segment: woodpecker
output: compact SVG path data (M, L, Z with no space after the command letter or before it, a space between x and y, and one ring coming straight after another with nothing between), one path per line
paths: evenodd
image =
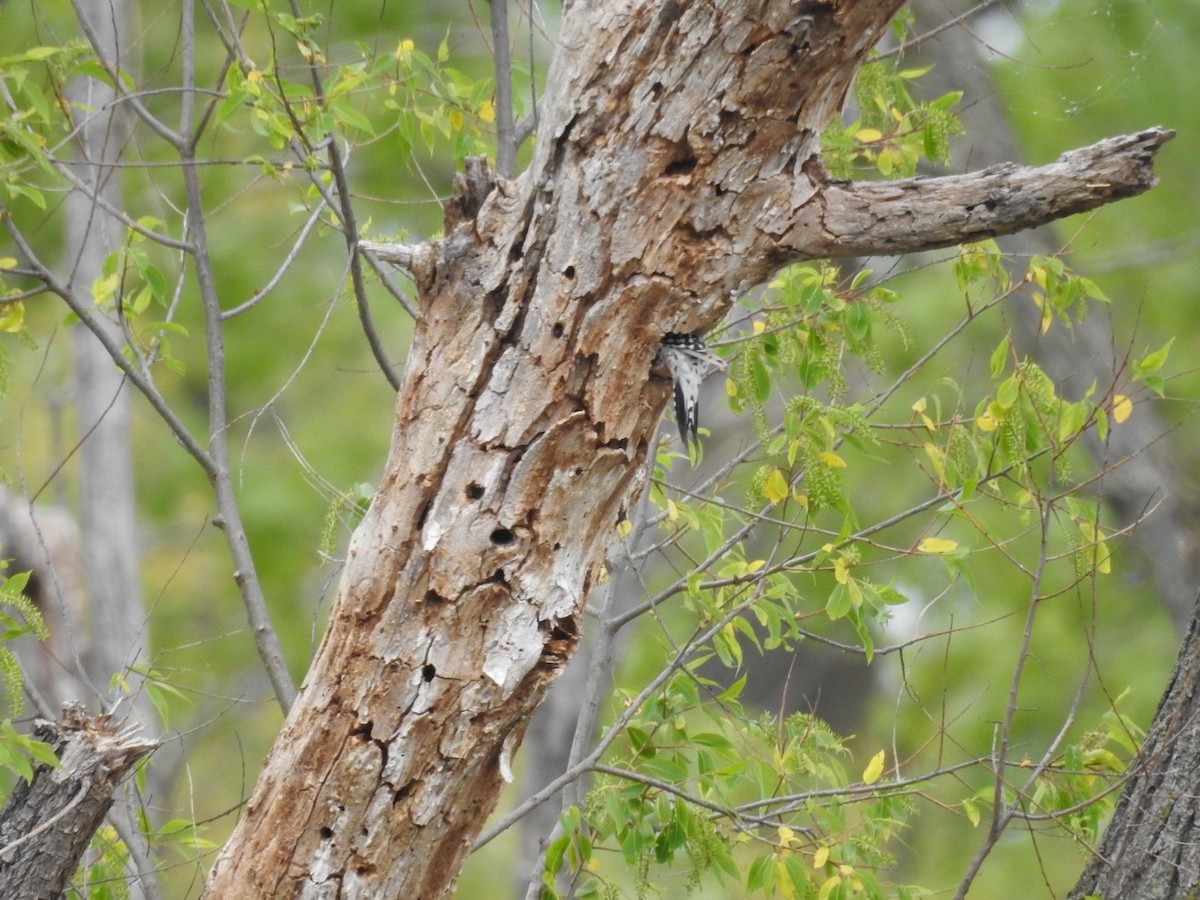
M698 442L698 410L700 386L705 376L714 370L725 370L725 363L711 351L698 333L668 333L663 336L661 344L661 354L673 378L675 411L680 439L686 444L690 441Z

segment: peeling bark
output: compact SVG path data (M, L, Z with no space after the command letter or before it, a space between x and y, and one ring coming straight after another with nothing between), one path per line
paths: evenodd
M60 896L66 890L83 853L111 805L115 790L136 762L158 746L157 742L137 738L137 727L121 727L107 716L87 717L81 706L68 705L60 722L38 721L33 734L53 747L62 765L58 769L39 763L30 784L19 780L0 816L0 895L9 900L41 900Z
M642 2L580 3L570 7L550 76L533 163L518 181L494 181L479 162L470 166L447 210L445 239L430 245L369 249L412 266L422 309L398 402L390 459L373 504L354 537L327 634L239 824L211 875L206 897L444 897L501 789L501 774L536 705L578 642L578 617L619 517L642 484L653 431L668 396L668 383L651 372L663 333L705 331L720 319L739 290L762 281L787 261L829 253L828 223L852 222L857 197L881 203L903 191L917 234L977 221L979 237L1079 210L1077 181L1060 203L1060 183L1032 169L986 174L998 186L1021 183L1023 202L962 214L984 201L940 180L893 186L829 185L818 160L819 134L841 104L857 66L883 33L900 0ZM1116 193L1092 190L1094 204L1147 188L1153 180L1144 159L1167 134L1120 158L1142 160ZM846 236L846 254L865 252Z

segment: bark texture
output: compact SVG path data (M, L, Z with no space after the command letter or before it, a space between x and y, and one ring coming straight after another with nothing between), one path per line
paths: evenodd
M122 728L105 715L88 718L82 707L68 705L58 723L38 721L33 734L53 747L62 765L58 769L39 763L31 782L18 781L0 817L0 895L8 900L46 900L63 895L93 834L112 804L114 791L138 760L153 750L158 743L137 738L137 728Z
M1104 837L1069 897L1078 900L1091 896L1153 900L1196 897L1200 892L1200 823L1197 819L1196 797L1200 796L1200 667L1200 606L1196 609L1174 671Z
M1166 132L1132 138L1113 184L1072 184L1070 201L1059 202L1055 173L1020 170L988 175L983 194L960 181L931 206L920 201L939 181L884 187L829 184L817 158L819 133L839 108L857 66L885 29L900 0L728 0L576 3L569 8L550 76L532 165L517 182L495 181L478 161L469 168L448 208L444 239L432 245L374 249L411 267L421 298L420 316L398 403L390 458L372 506L355 535L327 633L240 822L213 870L206 897L442 897L450 891L474 836L493 807L530 715L579 640L578 618L618 519L642 483L653 430L668 396L667 380L651 374L662 334L708 330L723 316L734 296L796 258L862 254L883 225L868 222L869 205L902 196L911 211L905 231L950 237L963 220L982 222L972 238L1003 231L1046 219L1149 187L1149 157ZM1015 184L1024 202L1004 202Z

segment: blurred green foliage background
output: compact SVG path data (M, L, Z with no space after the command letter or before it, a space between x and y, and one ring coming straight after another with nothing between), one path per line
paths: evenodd
M1160 186L1147 194L1055 225L1056 234L1072 241L1069 264L1097 281L1114 303L1093 312L1114 320L1117 358L1175 341L1163 415L1179 427L1166 437L1185 471L1195 471L1200 440L1192 413L1200 388L1192 362L1200 352L1200 305L1193 305L1200 261L1200 194L1196 142L1200 119L1191 88L1200 78L1200 7L1188 0L1065 1L994 13L980 33L995 45L990 66L1031 163L1108 136L1160 124L1180 132L1157 159ZM318 643L348 532L342 511L327 542L336 492L369 491L383 466L392 425L392 392L370 357L347 286L345 246L339 233L326 227L312 240L273 294L227 327L231 411L240 503L272 614L297 681ZM207 481L144 404L138 403L135 430L146 594L150 607L153 661L187 697L167 729L186 756L174 796L149 799L169 816L193 816L218 846L231 825L230 811L247 795L280 721L253 648L220 535L208 523L214 508ZM822 686L821 710L853 707L855 766L882 748L917 748L931 725L922 716L940 707L958 739L986 748L1006 694L1027 591L996 562L980 559L975 596L961 583L935 613L947 623L993 622L907 654L878 657L872 664L870 697L839 696L836 682ZM1178 639L1135 556L1121 551L1095 610L1095 640L1088 643L1094 610L1065 596L1042 611L1022 695L1022 726L1035 754L1038 735L1053 734L1090 653L1104 681L1091 686L1078 721L1094 728L1110 699L1130 690L1119 709L1145 727L1174 661ZM27 305L34 346L8 345L8 391L0 401L0 470L9 483L33 490L52 478L48 494L71 503L75 478L65 310L46 296ZM208 166L203 174L220 289L227 308L252 297L272 276L307 217L297 181L265 175L260 164ZM452 65L473 80L489 75L484 3L405 3L346 0L317 8L320 40L333 62L391 50L404 38L432 57L446 39ZM436 234L456 163L446 140L407 159L395 127L357 143L349 165L361 221L372 238ZM937 890L955 885L982 836L961 817L926 804L907 833L899 878ZM961 304L947 266L897 276L889 286L906 298L896 309L911 331L909 346L892 334L880 339L887 371L895 374L934 341ZM203 431L205 362L197 304L185 295L179 319L194 337L172 342L183 374L160 374L160 385L188 423ZM0 4L0 56L74 38L69 5L10 1ZM178 48L178 5L140 4L135 28L140 72L147 83L170 82ZM906 391L903 407L932 390L940 375L980 373L1009 324L1003 314L981 324ZM1031 871L1027 840L1014 832L987 863L971 896L1007 898L1018 883L1039 896L1043 877ZM862 522L924 496L929 485L911 465L893 461L888 479L853 488ZM157 214L180 202L177 179L149 168L126 175L126 203L135 214ZM247 125L236 117L202 145L202 155L220 160L275 155ZM513 846L506 836L469 863L459 896L497 896L495 871L505 869ZM402 370L411 323L395 301L373 288L373 313L391 360ZM1046 895L1070 885L1085 856L1061 836L1039 846ZM13 208L48 260L62 257L56 196L48 209ZM895 576L920 593L945 577L935 560L919 560ZM650 668L634 639L622 671L623 685L638 685ZM175 896L195 895L195 870L183 865L164 879ZM130 162L165 162L164 148L142 134ZM215 78L225 53L203 28L205 74ZM250 54L271 55L265 36L249 33ZM534 37L537 72L547 59L547 39ZM551 32L560 10L548 3L538 9ZM969 129L959 146L990 139ZM279 48L280 60L300 61L295 49ZM151 101L167 119L172 99ZM948 749L927 745L923 762Z

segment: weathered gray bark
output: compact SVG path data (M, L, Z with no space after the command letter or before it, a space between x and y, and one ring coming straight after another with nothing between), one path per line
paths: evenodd
M59 722L38 721L34 735L52 746L62 765L58 769L39 763L30 784L19 780L0 816L0 895L8 900L47 900L59 897L66 889L93 834L112 804L114 791L138 760L153 750L158 743L137 738L137 728L120 728L107 716L87 717L81 706L68 706Z
M1200 673L1200 607L1196 608L1175 669L1101 843L1069 896L1075 900L1092 896L1146 900L1170 900L1195 897L1200 891L1200 831L1196 799L1200 794Z
M390 458L374 503L354 537L327 633L239 824L209 878L208 897L441 897L451 888L475 834L496 802L506 767L542 694L578 642L578 617L621 511L638 490L668 385L650 374L662 334L708 330L725 313L735 293L796 259L918 249L1009 231L1145 190L1153 183L1149 158L1169 133L1152 131L1099 145L1039 170L1009 169L966 178L882 185L829 184L818 161L820 131L838 109L859 62L885 29L900 0L621 2L572 4L548 81L534 161L520 180L495 184L475 166L447 210L446 237L432 246L376 248L412 267L422 309L398 404Z

